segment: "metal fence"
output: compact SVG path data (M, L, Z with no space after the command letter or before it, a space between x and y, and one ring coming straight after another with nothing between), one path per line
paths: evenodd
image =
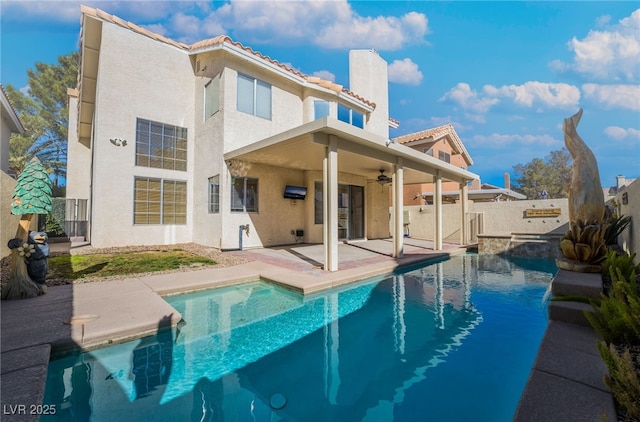
M65 234L70 237L87 237L88 216L87 199L80 199L66 198L65 209L65 217L64 226Z

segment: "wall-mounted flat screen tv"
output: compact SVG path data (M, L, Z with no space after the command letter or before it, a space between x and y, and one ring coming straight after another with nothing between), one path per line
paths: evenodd
M304 200L306 196L307 192L307 188L303 187L287 185L285 188L284 194L284 198L293 199L297 199Z

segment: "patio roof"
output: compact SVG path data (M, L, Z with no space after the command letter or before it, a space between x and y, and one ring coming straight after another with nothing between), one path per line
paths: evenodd
M479 178L478 175L384 138L330 117L324 117L224 154L224 159L232 164L236 161L265 164L280 167L305 170L322 170L322 165L325 154L324 150L330 136L335 136L338 140L338 171L365 176L369 179L376 180L382 168L390 175L398 158L402 158L404 169L404 184L433 182L438 171L443 179L464 183Z

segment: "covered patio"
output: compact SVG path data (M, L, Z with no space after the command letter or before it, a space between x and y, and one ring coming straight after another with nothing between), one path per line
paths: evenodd
M477 175L430 156L335 119L325 117L232 151L226 152L224 158L230 168L242 163L256 163L277 167L322 172L323 198L323 269L327 271L337 271L339 262L338 207L338 173L360 175L369 180L377 180L382 169L391 176L391 224L392 256L399 259L403 256L405 248L403 220L403 185L411 183L434 183L435 189L435 237L432 248L437 251L443 250L442 211L442 180L456 181L460 187L460 244L468 244L469 230L466 216L468 211L468 182L478 179Z

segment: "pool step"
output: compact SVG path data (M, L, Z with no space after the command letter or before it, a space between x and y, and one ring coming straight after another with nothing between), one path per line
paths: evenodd
M593 309L591 305L585 303L569 301L552 301L548 304L549 320L565 322L588 327L591 326L584 313L587 312L593 313Z
M559 270L552 283L552 293L554 297L567 296L581 296L593 299L599 299L602 292L602 278L600 273L583 273L564 270Z

